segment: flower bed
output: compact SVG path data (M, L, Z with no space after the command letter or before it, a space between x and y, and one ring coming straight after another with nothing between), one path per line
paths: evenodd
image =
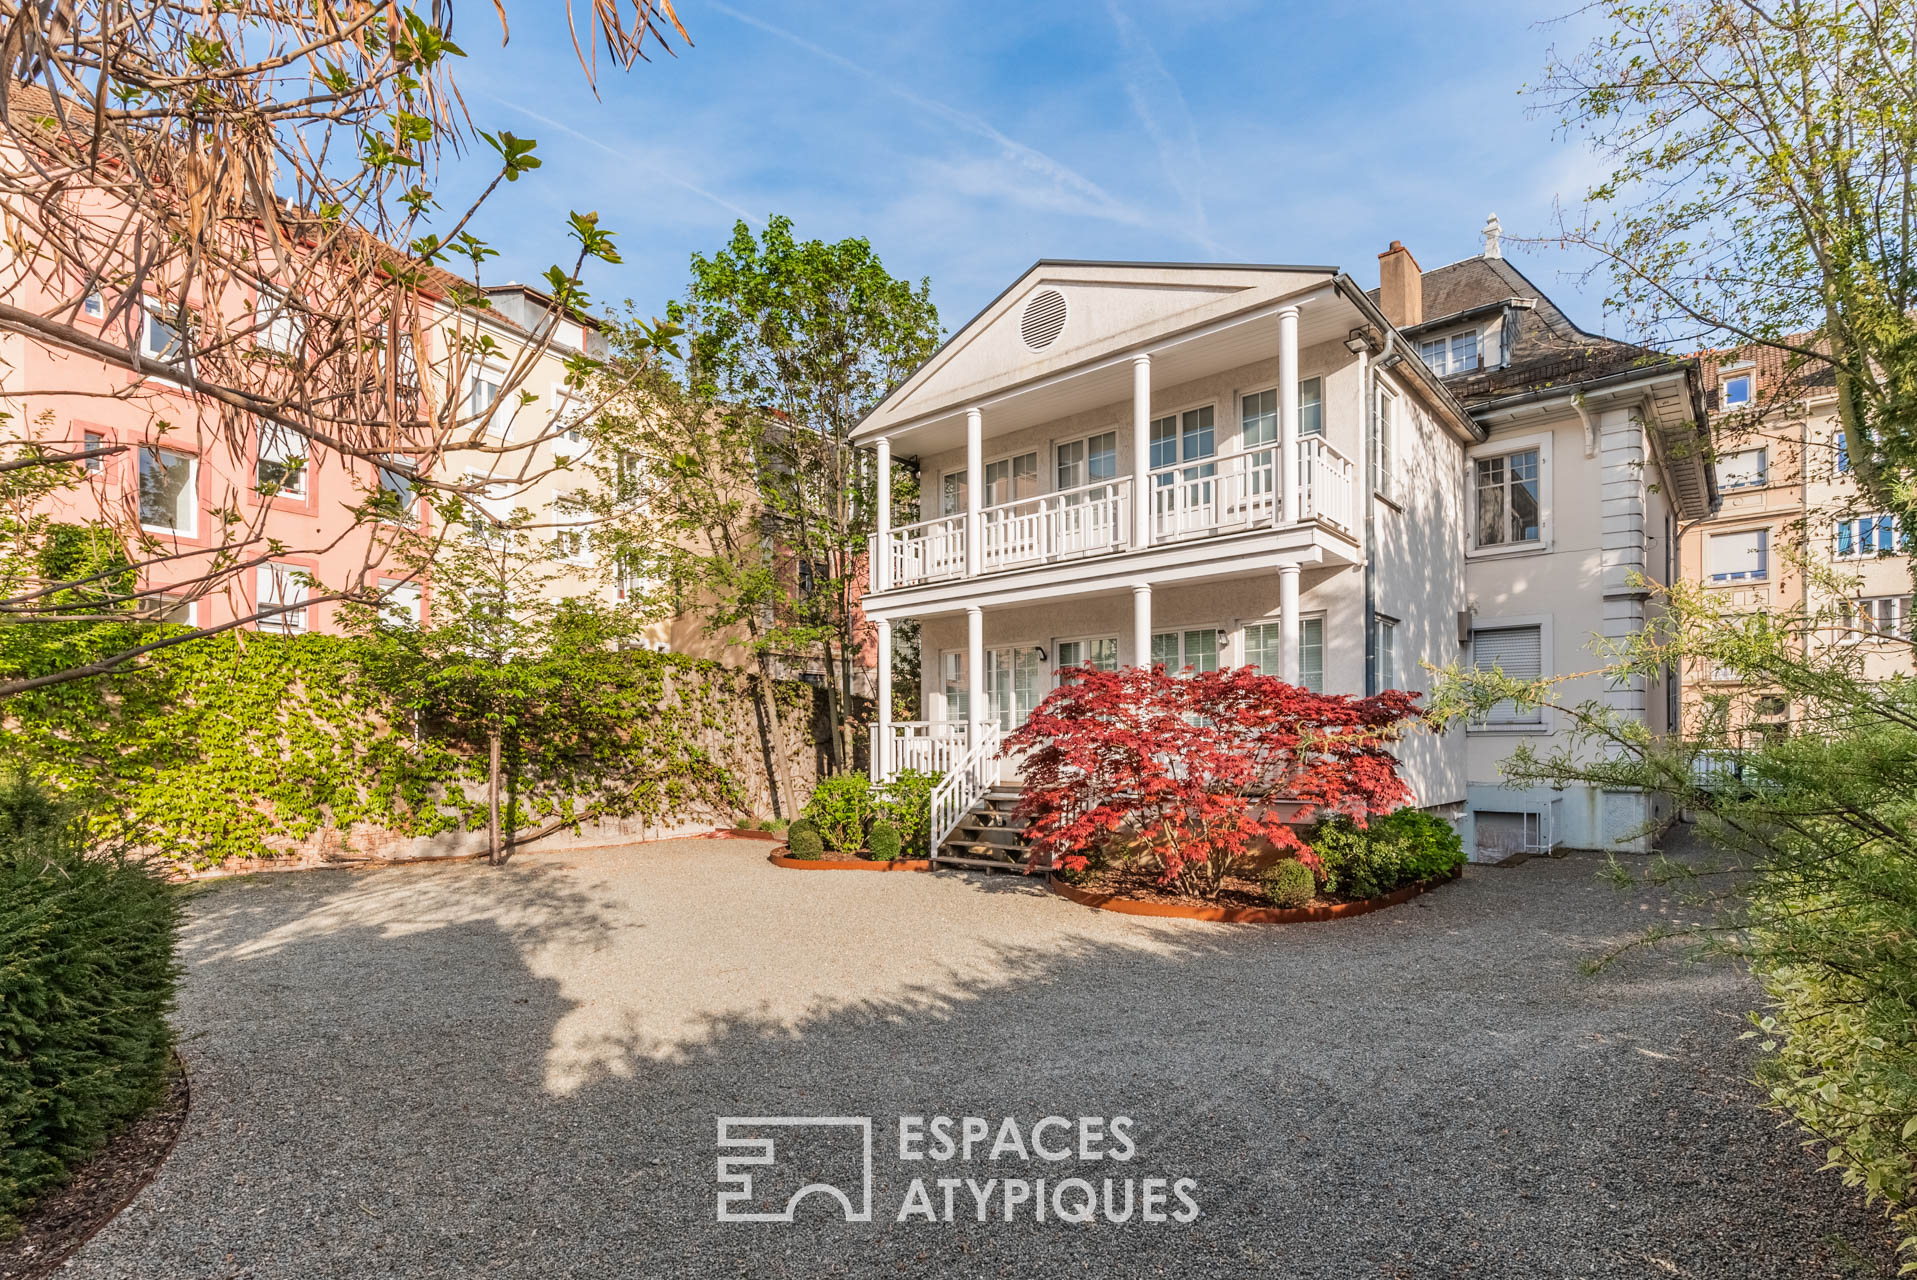
M841 858L801 858L789 856L788 847L781 843L767 858L773 865L794 870L883 871L929 871L935 868L930 860L897 858L889 860L878 860L867 857Z
M1461 868L1435 879L1406 885L1380 897L1344 902L1315 902L1304 907L1284 908L1249 903L1253 892L1229 890L1213 902L1205 903L1163 895L1135 896L1067 882L1054 875L1048 875L1048 886L1059 896L1088 907L1129 915L1249 924L1280 924L1322 921L1361 915L1398 904L1461 876Z

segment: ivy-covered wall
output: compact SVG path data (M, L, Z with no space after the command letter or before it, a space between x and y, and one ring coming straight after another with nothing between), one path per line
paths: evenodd
M398 705L364 673L354 638L229 633L156 652L138 669L15 695L0 708L0 759L84 800L100 835L123 837L194 870L232 859L315 851L392 855L477 851L486 829L486 750ZM602 829L664 828L772 814L765 756L751 674L710 661L638 650L566 655L562 674L573 694L566 718L529 729L508 747L509 825L530 831L562 818L600 816ZM813 688L797 682L777 686L795 805L803 802L816 776Z

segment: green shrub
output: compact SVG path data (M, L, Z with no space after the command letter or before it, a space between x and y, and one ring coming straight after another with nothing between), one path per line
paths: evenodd
M900 834L902 850L910 857L925 858L930 856L931 815L930 808L931 796L940 781L939 775L924 771L907 769L902 771L880 790L879 810Z
M178 919L176 893L143 863L113 851L88 851L75 823L25 781L0 782L0 1239L10 1235L25 1204L62 1183L73 1168L97 1152L115 1131L163 1096L171 1064L172 1034L167 1021L177 978L174 950Z
M820 832L810 819L802 818L793 822L787 832L788 855L794 858L806 860L820 859L823 855L824 847Z
M901 850L901 837L899 832L889 821L881 820L874 823L867 835L867 845L871 859L878 861L892 861L899 857Z
M816 826L827 851L853 853L864 849L867 829L877 814L877 802L870 780L862 774L841 774L822 779L816 786L803 815Z
M1271 866L1261 878L1261 886L1267 899L1277 908L1297 908L1309 905L1317 892L1317 879L1311 868L1294 859L1287 859Z
M1311 842L1322 863L1321 875L1325 892L1356 900L1381 896L1403 886L1449 874L1465 861L1461 839L1444 819L1415 809L1405 808L1372 820L1362 831L1348 818L1335 818L1320 824Z
M773 833L785 831L790 825L788 819L778 818L761 820L757 825L759 830Z

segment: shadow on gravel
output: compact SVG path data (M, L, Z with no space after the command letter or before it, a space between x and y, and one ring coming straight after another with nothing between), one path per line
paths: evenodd
M813 1276L1758 1277L1889 1276L1879 1223L1754 1105L1738 1035L1751 990L1735 973L1648 956L1591 980L1575 962L1657 910L1592 883L1592 862L1478 872L1417 908L1302 929L1146 927L1022 898L1043 887L1012 877L935 878L924 927L896 940L892 964L913 974L871 997L849 971L844 998L800 1015L733 1009L672 1040L636 1028L751 950L749 931L714 930L696 975L622 960L634 929L665 926L673 904L622 901L560 862L486 878L461 868L222 889L197 904L189 951L196 1117L160 1180L67 1273L78 1277ZM792 1225L714 1222L716 1116L863 1115L875 1118L874 1221L847 1224L812 1200ZM1100 1224L979 1221L962 1190L952 1224L893 1221L910 1178L1114 1176L1196 1178L1197 1222ZM1126 1165L973 1160L969 1166L898 1161L898 1115L1135 1116L1137 1157ZM935 928L966 930L982 896L995 911L1047 911L1027 944L993 943L988 973L935 975ZM556 1088L552 1060L558 1029L585 1019L597 1028L593 1052ZM616 1000L575 999L576 973L610 959ZM750 989L776 993L780 974L752 952Z

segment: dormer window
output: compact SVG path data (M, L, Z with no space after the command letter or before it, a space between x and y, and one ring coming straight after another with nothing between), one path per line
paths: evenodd
M1420 341L1420 355L1433 373L1444 376L1476 370L1481 367L1478 329L1469 330Z
M1749 366L1745 365L1742 372L1727 372L1723 378L1721 400L1722 407L1729 409L1746 407L1752 403L1754 392L1754 376L1749 370Z

